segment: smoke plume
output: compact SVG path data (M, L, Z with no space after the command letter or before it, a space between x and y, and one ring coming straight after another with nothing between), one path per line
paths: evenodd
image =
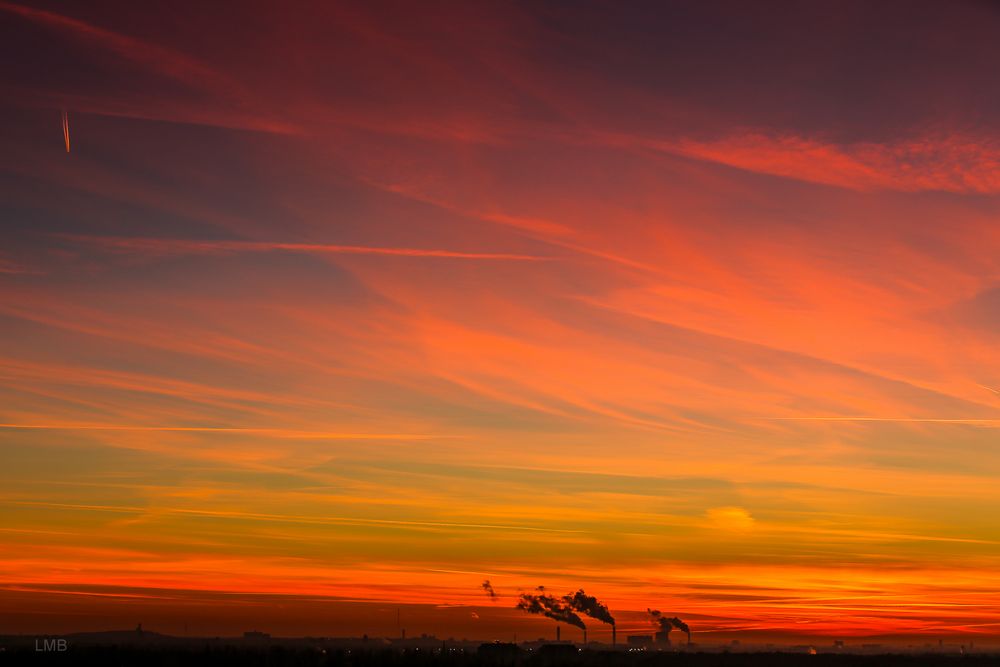
M660 629L660 630L668 633L673 629L673 625L670 620L670 619L662 615L661 611L647 608L647 612L651 615L653 621Z
M495 591L489 579L487 579L482 582L481 587L485 592L492 600L496 600L498 598L498 594Z
M560 622L575 626L586 631L586 627L579 615L564 601L550 595L546 594L543 586L538 586L536 594L522 593L515 608L534 614L539 614Z
M572 594L568 594L563 597L563 601L572 609L607 624L615 626L615 618L611 615L607 606L600 602L593 596L587 595L583 589L580 589Z
M669 634L672 629L676 628L686 633L689 644L690 642L691 634L689 626L683 621L677 617L668 618L659 611L651 609L647 609L654 623L657 624L661 631Z

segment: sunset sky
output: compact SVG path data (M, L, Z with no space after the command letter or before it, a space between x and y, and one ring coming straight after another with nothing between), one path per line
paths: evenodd
M0 2L0 634L144 627L167 633L397 634L397 609L409 634L486 638L554 636L555 623L513 610L518 592L542 585L559 594L583 587L612 607L622 635L650 631L647 606L685 618L698 640L949 636L988 645L1000 630L1000 8L989 2L232 2ZM610 640L610 628L591 620L590 639ZM492 602L479 586L488 577L500 596Z

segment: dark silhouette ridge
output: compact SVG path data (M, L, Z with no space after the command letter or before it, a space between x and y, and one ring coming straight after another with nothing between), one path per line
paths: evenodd
M511 644L464 649L442 646L435 650L337 647L321 640L299 640L260 645L212 642L206 639L181 645L139 644L70 645L64 653L38 653L30 644L12 646L0 638L0 665L28 665L49 664L94 666L139 665L151 667L251 666L300 667L546 667L568 665L583 667L797 667L802 664L811 667L985 667L997 664L997 654L966 655L925 653L920 654L888 653L873 655L827 653L809 654L805 651L745 653L730 652L618 651L579 650L568 644L556 645L530 652Z

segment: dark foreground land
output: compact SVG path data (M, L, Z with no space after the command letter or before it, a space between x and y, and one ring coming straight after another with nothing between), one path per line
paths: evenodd
M38 651L31 647L10 647L0 653L0 665L92 665L104 667L199 667L203 666L292 667L692 667L896 667L983 667L1000 665L1000 656L984 654L884 654L878 655L781 653L642 653L583 651L573 655L550 656L524 652L511 655L487 655L476 652L408 651L360 651L280 646L242 647L237 646L169 647L100 646L75 646L62 651Z

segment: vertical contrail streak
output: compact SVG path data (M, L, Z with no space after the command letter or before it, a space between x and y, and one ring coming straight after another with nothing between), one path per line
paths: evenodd
M70 151L70 138L68 120L68 114L66 110L62 110L62 126L64 138L65 148L67 153L71 152Z

